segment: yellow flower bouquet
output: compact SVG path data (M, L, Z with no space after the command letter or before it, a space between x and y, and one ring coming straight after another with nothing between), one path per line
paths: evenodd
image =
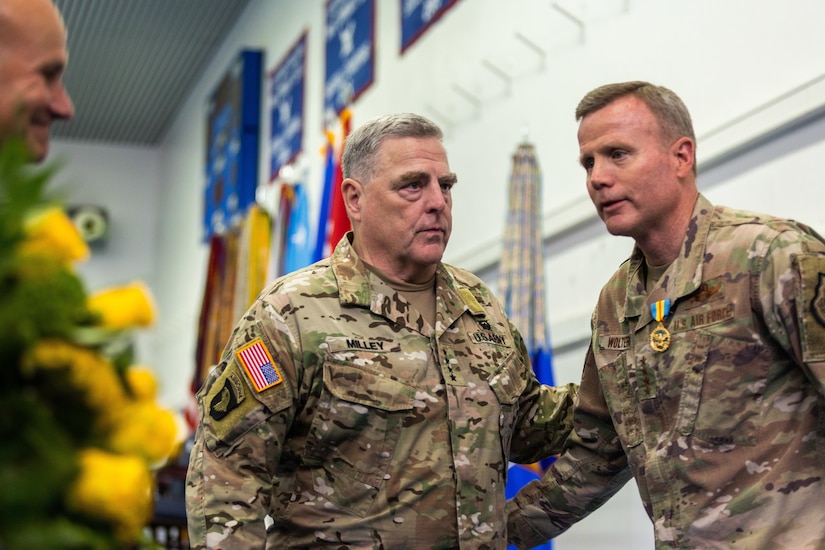
M154 487L153 471L174 454L179 443L176 416L156 403L157 383L150 369L135 364L131 330L152 324L155 309L147 288L139 282L89 295L72 266L90 253L72 223L44 192L55 168L33 168L26 164L24 149L17 143L6 143L0 151L0 367L3 380L0 384L0 549L120 549L142 542L142 534L152 515Z

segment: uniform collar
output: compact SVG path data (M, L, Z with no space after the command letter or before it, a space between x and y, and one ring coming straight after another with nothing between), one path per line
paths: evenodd
M625 309L625 317L638 317L640 327L651 321L650 304L669 298L674 305L678 299L694 292L700 287L703 277L704 258L714 207L707 198L699 194L693 213L678 256L670 265L653 288L645 290L644 272L643 267L645 260L641 250L635 245L629 261L625 265L627 272L627 287Z
M409 324L417 324L405 311L398 309L399 300L386 298L395 296L395 290L377 276L368 270L351 245L352 235L351 230L340 240L332 254L330 264L337 283L340 304L344 307L351 306L368 308L372 312L392 320L401 316L405 318ZM469 308L459 291L460 285L449 268L440 261L437 266L435 284L437 320L445 327L449 326Z

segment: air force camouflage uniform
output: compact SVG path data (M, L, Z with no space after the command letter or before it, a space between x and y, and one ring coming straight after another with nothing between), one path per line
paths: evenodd
M201 420L192 454L187 482L187 510L193 547L250 548L506 548L504 484L509 459L528 463L559 451L570 429L574 386L555 388L540 385L532 373L525 345L486 286L469 272L439 264L436 277L436 326L431 336L423 320L401 296L363 266L345 236L330 259L280 279L267 288L240 321L220 362L199 392Z
M825 548L825 259L825 243L813 230L795 222L714 206L700 195L681 252L649 293L645 291L644 260L638 248L604 287L594 313L592 339L574 415L574 434L551 474L508 504L510 538L525 549L558 534L595 509L633 476L654 527L657 548L687 548L800 549ZM649 306L671 299L669 315L661 321L671 338L663 351L654 350L649 335L659 327Z

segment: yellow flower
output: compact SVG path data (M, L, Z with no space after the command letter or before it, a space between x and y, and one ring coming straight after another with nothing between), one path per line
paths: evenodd
M107 328L118 329L140 326L150 326L154 320L154 304L148 288L142 282L136 282L121 287L106 289L96 293L89 298L88 304L91 311L100 315L102 325Z
M114 428L108 445L116 452L140 455L152 466L169 458L178 443L178 428L175 416L171 411L158 407L153 401L133 401L124 406L118 422Z
M76 227L60 208L50 208L26 220L25 228L28 237L21 243L21 253L25 256L45 255L56 259L66 264L87 259L90 253L88 247L82 238Z
M85 403L91 408L99 413L101 426L109 426L118 415L123 403L127 398L121 381L111 362L94 350L76 346L62 340L44 339L37 343L24 360L24 368L31 372L37 369L52 368L64 368L68 369L72 385L84 396Z
M150 471L144 461L135 456L111 454L98 449L88 448L78 454L80 473L70 488L66 497L69 508L88 517L102 520L112 525L117 536L125 541L135 540L151 517L153 502L153 482Z
M157 381L153 373L148 367L133 365L126 370L125 376L128 387L135 399L139 401L144 400L153 400L157 393Z

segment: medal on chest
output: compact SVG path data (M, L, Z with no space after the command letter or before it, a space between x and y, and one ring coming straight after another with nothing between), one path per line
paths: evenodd
M650 332L650 344L653 349L658 352L664 352L669 348L671 337L670 333L663 325L662 320L667 317L670 311L670 298L664 300L660 300L650 305L652 317L659 324Z

